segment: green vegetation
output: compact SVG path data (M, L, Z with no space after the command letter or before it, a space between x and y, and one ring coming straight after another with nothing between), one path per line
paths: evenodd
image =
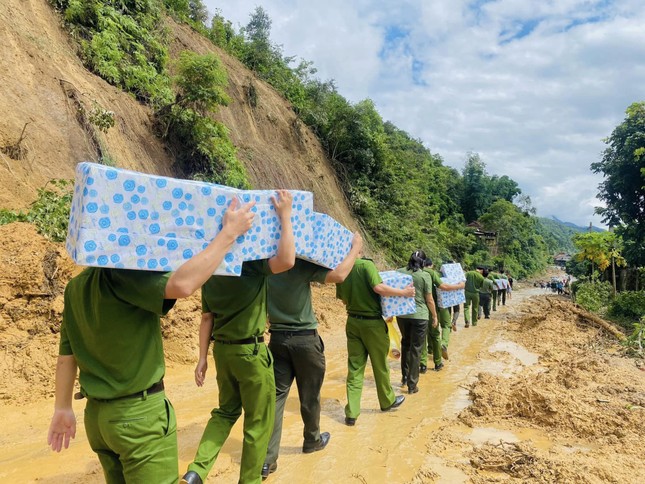
M200 55L185 50L180 56L178 63L178 74L174 80L177 87L176 101L158 112L158 120L163 132L162 136L172 147L179 147L177 158L178 164L184 172L191 173L194 178L240 188L248 188L249 186L244 168L236 157L236 151L223 124L212 119L207 115L213 112L221 105L228 105L229 99L225 91L228 82L226 72L213 54Z
M541 234L548 249L549 253L554 254L561 252L572 254L576 251L572 239L575 234L579 233L583 229L577 229L567 225L559 221L542 217L538 217L537 231Z
M241 187L248 186L247 176L237 157L225 127L208 116L216 107L228 102L224 89L227 84L226 74L213 55L199 56L193 52L182 55L179 61L179 75L175 81L178 93L173 92L173 82L168 73L168 35L163 20L166 9L205 33L203 23L208 16L202 0L51 0L55 7L62 13L72 36L78 41L80 57L88 68L112 84L132 93L138 100L151 106L156 112L160 133L172 146L178 166L185 176ZM88 120L102 132L108 129L115 123L108 110L91 110ZM114 160L105 160L114 165Z
M615 128L611 135L604 141L609 147L604 151L602 161L590 164L593 173L602 173L605 177L600 186L598 197L605 202L606 207L597 207L595 211L603 216L603 221L616 228L616 232L621 236L624 242L624 252L627 262L631 265L640 267L645 266L645 199L645 102L634 103L627 109L625 120Z
M503 267L509 270L518 277L525 277L542 269L548 264L547 258L549 254L545 243L538 231L538 222L536 218L523 212L513 204L505 200L496 200L480 219L486 228L496 231L498 235L497 247L499 255L493 258L495 267Z
M0 225L15 222L28 222L34 224L40 234L55 242L60 242L66 239L72 195L73 182L60 179L53 179L42 188L38 189L38 198L31 205L26 213L21 211L17 212L4 209L0 209Z
M162 19L162 9L160 3L154 0L54 0L55 6L62 12L73 37L79 42L80 56L87 67L110 83L132 93L140 100L154 106L160 106L170 101L172 95L169 79L165 74L168 57L168 53Z
M623 322L624 326L629 328L634 323L638 321L641 317L645 316L645 291L625 291L620 293L612 300L608 310L608 315L614 319Z
M220 47L238 58L260 78L270 84L289 101L300 118L318 137L333 165L352 209L372 240L394 264L403 264L411 251L421 247L436 261L459 260L470 266L480 263L511 270L516 277L524 277L545 267L549 253L558 243L550 232L538 223L529 198L523 196L516 182L506 176L488 175L484 161L475 153L468 153L462 173L443 164L441 157L380 116L370 99L353 104L338 93L332 80L323 82L314 77L316 70L310 62L283 55L282 48L270 42L271 20L260 6L250 16L248 24L238 32L216 11L209 28L205 24L208 16L202 0L51 0L63 14L70 29L79 42L81 55L87 66L110 82L132 93L155 109L157 131L175 154L178 168L187 176L239 187L249 187L245 171L239 162L225 126L210 117L220 106L227 104L227 75L215 56L184 52L177 61L175 79L168 75L168 41L163 22L164 12L190 25ZM493 243L477 238L465 224L478 219L484 230L498 233ZM258 93L252 79L247 87L248 101L253 108L258 102Z
M576 302L589 311L595 312L599 312L603 309L607 308L611 300L612 288L608 282L596 282L586 282L575 285L575 296Z

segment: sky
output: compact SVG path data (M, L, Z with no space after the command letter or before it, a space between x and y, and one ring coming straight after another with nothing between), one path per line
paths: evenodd
M246 25L257 5L263 7L272 21L271 42L282 46L284 55L313 61L319 80L334 80L339 93L353 103L370 98L385 121L390 121L444 159L445 164L461 170L469 152L479 153L489 174L508 175L530 196L539 216L552 216L581 225L603 225L593 209L602 203L595 197L603 175L591 173L590 164L600 160L606 145L603 141L625 117L625 111L631 103L645 100L645 1L639 0L328 0L319 3L305 0L203 0L211 14L217 10L237 28Z

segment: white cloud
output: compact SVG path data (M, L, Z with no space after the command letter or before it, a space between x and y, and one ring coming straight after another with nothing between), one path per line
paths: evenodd
M353 102L370 97L383 117L421 140L450 165L460 169L468 151L479 152L491 173L510 176L531 196L540 213L581 224L600 221L593 213L593 206L601 204L594 197L602 177L590 173L589 164L598 160L605 145L601 142L624 117L624 111L630 103L644 99L642 81L645 76L645 3L638 0L565 0L537 2L529 0L404 0L363 0L355 2L332 0L321 2L268 0L261 4L273 21L272 41L283 46L285 53L313 61L322 80L334 78L341 94ZM257 3L248 0L206 1L210 9L220 8L224 16L240 26L246 24Z

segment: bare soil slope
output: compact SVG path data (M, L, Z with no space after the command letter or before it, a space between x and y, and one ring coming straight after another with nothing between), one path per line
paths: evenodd
M73 43L61 26L59 17L46 0L4 0L0 5L0 82L2 89L0 101L0 208L23 208L35 199L37 189L53 178L72 178L76 163L86 160L97 161L101 151L115 160L118 167L158 174L173 176L172 158L151 130L151 111L128 94L120 91L86 70L77 57ZM255 78L245 67L186 26L167 19L172 36L171 57L188 48L201 53L214 52L221 58L229 74L229 95L233 101L217 115L228 128L253 185L258 188L286 187L313 191L316 209L328 213L352 229L357 229L331 167L314 135L298 121L290 105L265 83ZM105 134L92 132L77 116L80 105L90 110L94 102L115 113L116 125ZM257 105L252 108L245 93L251 82L257 93ZM19 156L11 149L20 139L24 127L24 135Z

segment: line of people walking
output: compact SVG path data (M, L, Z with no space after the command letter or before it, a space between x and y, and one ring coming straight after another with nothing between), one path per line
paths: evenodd
M397 317L402 337L401 365L402 381L409 395L419 392L419 374L427 371L430 354L436 371L441 371L447 358L451 331L456 331L459 307L438 308L436 292L465 289L464 326L477 325L481 300L484 317L489 317L488 300L505 304L506 292L495 291L490 282L501 275L480 270L466 272L466 283L445 284L424 251L416 250L400 272L411 275L413 283L401 290L384 284L373 261L362 257L363 240L357 232L347 256L333 271L296 258L291 218L292 195L280 189L273 201L283 227L276 255L269 259L244 263L241 277L212 276L235 240L252 226L253 202L240 207L235 201L226 212L221 232L203 251L189 259L174 274L90 267L71 280L66 289L59 355L56 370L55 409L48 434L48 443L55 452L68 447L77 429L71 402L77 372L81 389L75 398L86 398L85 427L90 445L98 455L107 483L137 482L176 483L178 479L177 427L173 407L165 395L163 379L165 371L159 316L167 313L178 298L187 297L202 287L202 315L199 330L199 356L194 375L198 387L204 384L208 370L208 352L212 346L219 400L208 421L194 458L180 482L188 484L204 483L235 423L244 414L239 483L258 483L277 471L285 404L294 381L298 389L303 427L303 454L324 450L332 437L320 428L320 396L326 368L324 349L312 304L311 283L336 284L336 295L346 306L347 363L345 425L355 426L360 416L364 376L368 358L372 367L380 410L387 413L403 405L406 397L393 389L387 357L391 339L381 312L381 296L415 297L415 313ZM267 321L271 340L264 344Z

